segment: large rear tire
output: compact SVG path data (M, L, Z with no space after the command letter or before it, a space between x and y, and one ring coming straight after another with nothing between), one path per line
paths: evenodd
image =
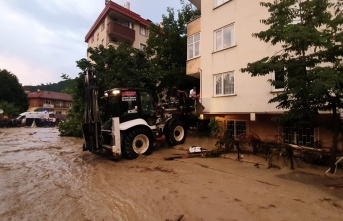
M128 159L134 159L138 157L139 155L146 154L144 155L150 154L153 146L153 136L151 132L148 128L144 127L136 127L138 128L134 128L126 133L123 141L122 148L123 157L127 158Z
M166 140L169 146L173 146L184 143L186 139L186 132L185 125L181 120L177 119L170 125L165 134L166 136Z

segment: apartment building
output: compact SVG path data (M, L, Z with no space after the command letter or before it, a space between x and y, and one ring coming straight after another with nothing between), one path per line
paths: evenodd
M106 48L110 45L117 47L121 43L126 43L133 47L138 49L142 49L146 47L146 42L148 38L148 31L151 21L141 18L141 16L135 13L130 10L130 3L128 2L123 6L117 4L117 3L107 0L105 0L105 7L95 22L90 29L85 38L85 42L87 42L89 47L95 48L102 45Z
M256 33L268 28L259 21L269 17L267 9L260 6L259 1L233 0L188 0L201 11L201 16L190 22L187 29L188 42L187 65L186 71L188 75L200 78L201 90L201 101L205 108L202 117L207 119L214 116L220 122L221 126L233 136L245 133L254 133L264 140L272 140L281 134L286 142L306 146L315 146L319 144L323 147L330 147L332 143L332 134L324 127L314 127L307 124L283 126L279 125L272 119L280 115L285 111L276 108L277 104L267 102L284 88L275 88L267 81L274 78L273 74L259 77L252 77L247 73L242 73L240 69L246 67L249 62L253 62L267 56L272 56L282 48L278 46L272 46L253 37L251 33ZM328 120L329 114L321 114L318 121L319 125Z
M50 113L59 114L67 114L72 104L72 96L69 94L62 93L49 91L39 91L35 92L27 92L28 96L29 106L28 110L29 112L40 111L46 111Z

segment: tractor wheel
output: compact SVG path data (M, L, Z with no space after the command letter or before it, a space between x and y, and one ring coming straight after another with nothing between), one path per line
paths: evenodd
M180 120L174 120L176 121L172 123L167 130L166 134L166 140L169 146L173 146L184 143L186 139L186 131L184 123Z
M126 133L123 141L122 148L123 156L128 159L134 159L138 157L138 155L145 154L150 154L153 146L153 137L151 131L147 128L143 127L139 127L131 130Z

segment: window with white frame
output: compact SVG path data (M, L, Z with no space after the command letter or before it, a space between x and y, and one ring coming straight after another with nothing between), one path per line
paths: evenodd
M215 91L214 92L214 96L233 95L234 93L234 73L232 70L231 72L227 72L219 74L214 75L214 87Z
M232 24L227 26L226 26L215 31L214 34L214 45L215 51L218 51L223 49L228 48L234 45L234 24Z
M144 36L148 36L148 32L146 28L146 27L141 26L140 29L140 34Z
M218 6L223 4L231 0L214 0L214 7L218 7Z
M191 59L200 56L200 33L196 33L198 34L193 35L189 37L188 36L187 43L187 59Z

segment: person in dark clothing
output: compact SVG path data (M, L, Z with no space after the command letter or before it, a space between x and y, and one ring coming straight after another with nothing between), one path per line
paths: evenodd
M178 98L179 99L180 98L180 94L184 93L184 91L179 89L178 89L176 85L175 85L168 91L168 95L169 97L171 102L176 102Z

